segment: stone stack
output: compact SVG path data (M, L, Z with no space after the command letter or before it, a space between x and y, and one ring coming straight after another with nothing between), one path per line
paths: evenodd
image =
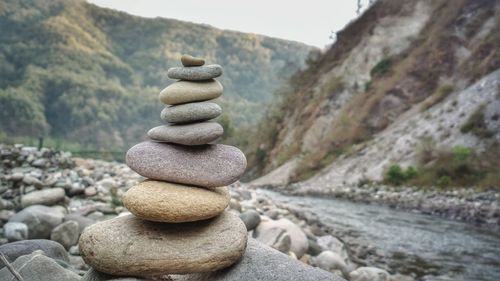
M146 277L157 277L169 274L179 274L209 272L224 268L236 262L244 254L247 242L246 227L237 215L225 211L231 199L226 186L238 180L246 168L246 159L243 153L235 147L214 143L223 133L222 125L210 120L221 114L221 107L209 101L222 95L223 87L215 78L223 74L220 65L204 65L204 60L185 55L180 58L184 67L169 68L168 77L180 80L165 88L159 95L160 101L168 105L161 113L161 117L167 124L153 128L147 133L151 140L137 144L127 152L126 161L129 167L147 179L129 189L123 197L123 203L132 214L122 216L90 226L82 234L79 243L81 254L85 261L96 270L112 275Z

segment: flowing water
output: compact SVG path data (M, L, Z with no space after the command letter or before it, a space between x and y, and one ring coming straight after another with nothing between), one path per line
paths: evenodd
M464 223L421 214L397 210L382 206L356 203L341 200L310 197L299 197L289 196L265 190L258 190L259 194L270 198L277 204L284 203L299 206L305 210L317 214L323 223L343 233L348 233L374 245L389 257L389 268L405 269L408 273L414 267L418 275L420 280L430 281L445 280L468 281L500 281L500 233L477 227Z

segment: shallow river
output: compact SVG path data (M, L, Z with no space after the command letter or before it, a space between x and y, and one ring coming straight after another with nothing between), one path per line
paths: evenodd
M402 211L375 205L368 205L340 200L309 197L295 197L264 190L258 190L260 194L271 198L277 204L284 203L299 206L318 215L323 223L343 233L348 233L371 243L391 258L390 268L403 268L397 262L415 263L415 268L423 268L425 272L419 274L421 280L492 281L500 281L500 233L458 222L416 213ZM406 270L411 270L411 266L405 266Z

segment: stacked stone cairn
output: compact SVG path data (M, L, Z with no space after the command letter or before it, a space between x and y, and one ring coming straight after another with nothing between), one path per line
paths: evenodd
M123 204L132 214L125 215L90 226L82 234L79 243L80 251L85 262L98 271L112 275L151 278L160 278L170 274L183 274L215 271L229 266L241 259L247 244L247 229L238 216L225 210L231 198L226 186L238 180L246 168L246 158L238 148L220 144L213 144L223 133L222 125L210 120L222 114L220 106L209 101L222 95L223 87L215 78L223 73L220 65L204 65L204 59L183 55L181 61L184 67L175 67L168 70L168 78L180 80L165 88L159 95L160 101L167 104L160 117L168 124L151 129L148 133L150 140L135 145L127 152L126 162L129 167L147 179L130 188L123 196Z

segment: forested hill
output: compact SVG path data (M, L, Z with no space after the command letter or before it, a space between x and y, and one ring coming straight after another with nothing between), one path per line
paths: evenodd
M26 136L31 139L43 133L46 139L78 144L73 148L111 150L121 150L142 138L147 130L160 122L159 115L162 106L157 100L157 95L162 88L171 83L166 77L166 69L179 64L180 54L185 53L205 57L209 63L217 63L223 65L225 73L220 80L225 87L225 94L220 102L226 113L222 121L226 127L229 122L242 125L254 122L263 114L263 104L272 98L274 92L287 77L300 68L312 47L299 43L257 35L221 30L209 26L161 18L150 19L138 17L75 0L3 0L0 4L0 140L7 140Z

